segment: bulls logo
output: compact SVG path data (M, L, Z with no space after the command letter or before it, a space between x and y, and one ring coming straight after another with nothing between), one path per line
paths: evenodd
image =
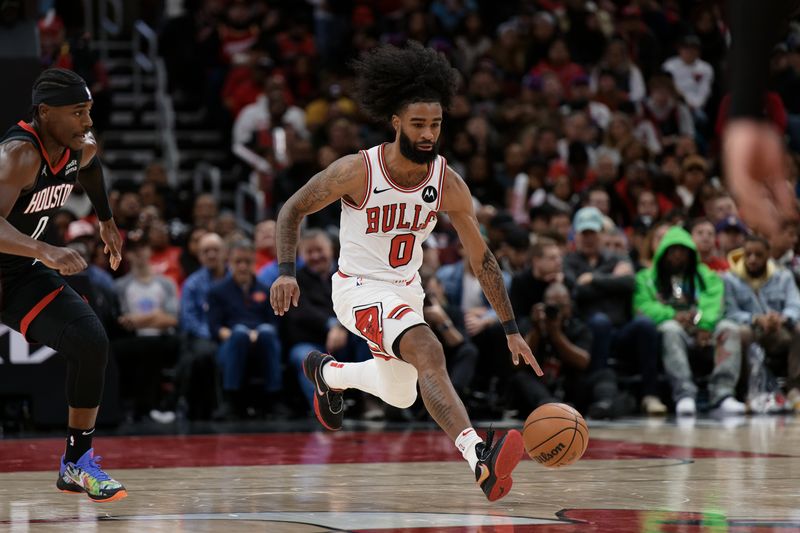
M438 195L435 187L431 186L424 187L422 194L422 198L425 202L430 203L436 201Z

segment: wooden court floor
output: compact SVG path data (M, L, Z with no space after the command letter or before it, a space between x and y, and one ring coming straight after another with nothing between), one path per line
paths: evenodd
M309 432L145 437L100 437L94 441L108 471L127 486L129 498L112 504L95 504L83 496L62 494L55 489L55 466L62 451L62 439L0 439L0 531L147 532L410 532L415 533L518 532L800 532L800 420L789 417L750 417L734 419L685 421L634 419L611 423L590 423L591 441L584 459L569 467L550 471L527 459L515 470L512 493L498 503L487 503L451 442L437 430Z

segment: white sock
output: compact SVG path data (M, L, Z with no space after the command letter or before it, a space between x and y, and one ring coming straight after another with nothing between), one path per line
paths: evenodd
M475 430L471 426L460 433L454 443L464 458L469 464L471 470L474 474L478 460L475 448L477 444L483 442Z
M356 363L349 363L331 362L324 365L322 370L323 378L328 386L333 389L342 390L350 388L354 388L366 392L375 396L380 397L378 386L378 371L376 367L376 361L373 359L364 362Z

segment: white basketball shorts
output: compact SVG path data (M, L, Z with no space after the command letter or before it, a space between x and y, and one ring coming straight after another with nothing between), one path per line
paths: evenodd
M340 323L348 330L365 339L374 357L386 360L400 357L394 351L394 344L401 334L412 327L426 323L423 317L423 308L424 294L418 274L408 282L395 283L348 275L338 271L332 276L332 298L334 310Z

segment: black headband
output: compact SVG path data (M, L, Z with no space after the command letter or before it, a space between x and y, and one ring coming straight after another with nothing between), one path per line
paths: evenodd
M92 101L92 96L86 84L85 83L78 85L72 85L64 87L44 87L34 88L32 92L32 105L46 104L52 106L63 106L74 105L90 101Z

